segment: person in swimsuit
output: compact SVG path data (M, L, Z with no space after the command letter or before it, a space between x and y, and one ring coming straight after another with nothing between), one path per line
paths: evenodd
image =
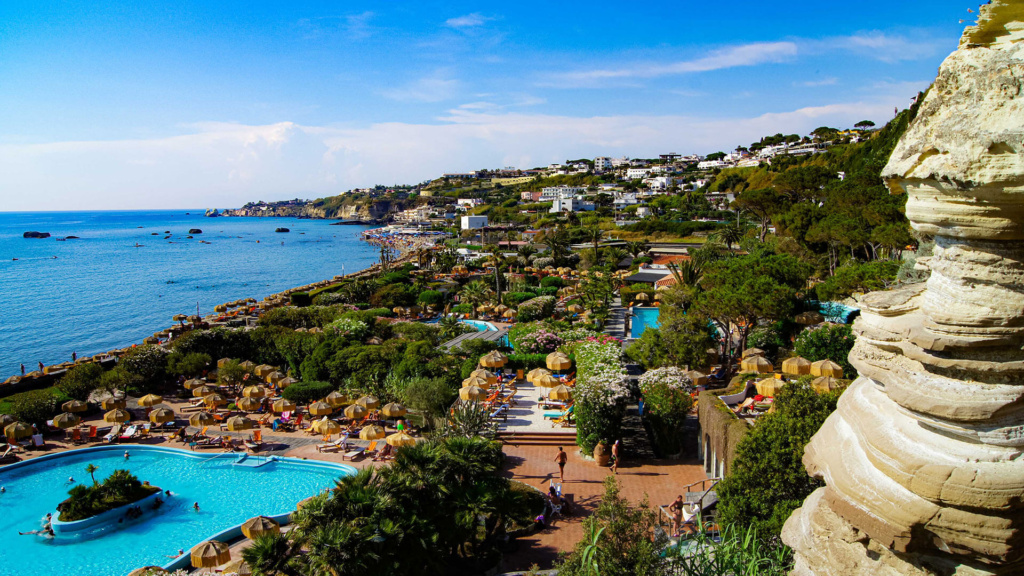
M611 451L612 457L612 462L611 469L617 476L617 472L621 459L620 440L616 440L612 447Z
M555 460L558 464L559 468L560 481L564 483L564 471L565 465L567 461L567 453L564 452L563 447L559 446L557 456L556 454Z
M681 528L683 524L683 514L685 503L682 495L678 495L676 499L668 508L669 511L672 515L672 537L679 537L681 532Z

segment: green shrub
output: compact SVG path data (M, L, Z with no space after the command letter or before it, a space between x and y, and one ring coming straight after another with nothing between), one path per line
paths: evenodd
M830 325L826 324L818 327L807 328L797 336L794 342L794 349L797 354L812 362L827 359L834 361L842 367L844 374L844 378L854 378L857 372L848 361L848 355L853 346L855 339L850 325Z
M292 305L299 307L304 307L312 305L312 298L308 292L294 292L290 294L290 301Z
M435 378L417 378L409 382L402 394L402 399L406 405L423 413L425 423L431 423L436 418L442 417L455 400L458 393L456 388L443 379Z
M87 400L92 391L99 387L101 377L104 371L98 363L87 363L72 367L59 381L56 387L61 393L69 398L83 401Z
M40 430L46 430L45 422L61 412L60 404L69 399L53 389L42 389L18 394L8 399L10 403L10 415L19 421L34 425Z
M508 355L508 362L505 367L507 369L517 370L521 369L527 371L531 370L538 367L545 367L547 354L512 354Z
M436 306L442 304L444 300L444 296L441 292L434 290L425 290L418 295L417 302L423 306L430 305L434 305Z
M522 303L537 297L537 294L533 292L511 292L503 295L502 301L507 307L516 308Z
M302 382L296 383L284 389L282 396L286 399L298 404L308 404L324 398L338 387L328 382L315 382Z
M802 462L805 446L836 407L841 391L818 395L810 386L811 376L786 385L775 399L775 412L764 415L739 443L728 475L718 486L717 490L720 500L718 511L720 521L739 526L750 526L766 537L778 536L785 521L813 490L822 485L822 481L809 476Z
M544 288L554 287L555 288L560 288L564 286L564 281L560 277L554 276L547 276L542 278L540 282L540 286Z
M453 313L462 314L472 314L473 308L471 304L466 303L462 303L453 307L452 310Z
M814 287L817 297L822 301L841 300L854 294L886 289L889 284L895 282L900 266L900 261L877 261L864 263L850 263L837 268L834 275Z
M211 365L212 359L210 354L193 352L195 353L184 354L176 351L167 356L167 370L169 374L183 376L189 378L198 376Z
M395 307L404 307L414 305L416 295L409 291L404 284L399 283L387 285L374 292L370 299L370 304L375 307L392 309Z
M556 296L559 288L555 287L542 287L536 290L539 296Z

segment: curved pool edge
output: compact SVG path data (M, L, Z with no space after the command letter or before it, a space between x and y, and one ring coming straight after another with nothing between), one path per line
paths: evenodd
M173 447L142 445L107 445L88 447L49 454L0 467L0 479L7 470L23 468L39 462L44 462L74 455L97 452L121 451L136 452L162 452L194 459L208 461L220 458L236 459L242 454L229 452L213 455L197 453ZM199 543L215 539L227 542L242 535L241 528L243 522L198 540L189 546L185 554L165 564L163 568L171 572L180 569L192 568L189 551ZM335 469L340 471L345 475L353 475L359 471L350 465L327 461L273 456L273 461L302 466ZM281 513L264 515L284 525L290 524L293 509Z

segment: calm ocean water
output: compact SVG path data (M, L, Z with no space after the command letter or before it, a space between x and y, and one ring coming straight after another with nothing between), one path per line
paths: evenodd
M364 226L330 226L331 221L282 218L205 218L200 210L32 213L0 213L0 380L18 372L20 362L31 372L40 360L47 365L71 359L72 350L81 355L91 355L134 343L172 324L172 315L181 314L210 313L215 305L246 297L260 298L282 290L365 268L375 262L379 251L359 239ZM50 232L51 239L23 239L25 231ZM203 233L186 240L189 228L203 229ZM276 227L289 227L290 233L274 233ZM78 240L56 241L68 235L80 236Z

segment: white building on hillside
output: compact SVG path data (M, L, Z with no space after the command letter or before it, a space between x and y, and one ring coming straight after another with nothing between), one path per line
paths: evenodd
M558 198L571 198L578 194L582 194L586 191L586 187L576 187L561 185L560 186L546 187L542 189L539 201L544 202L552 201Z
M698 169L705 170L705 169L720 168L725 167L730 165L722 160L705 160L698 163Z
M456 201L457 206L464 209L468 210L483 204L483 200L475 198L458 198Z
M481 215L477 216L462 216L461 221L461 230L469 230L482 228L488 226L488 217L485 215Z
M649 176L651 172L651 170L647 168L630 168L626 170L626 178L629 180L633 180L645 178Z
M597 171L602 171L611 170L613 167L613 160L609 157L598 157L594 159L594 169Z
M583 201L574 197L560 197L553 200L550 213L575 212L580 211L591 211L595 210L595 204L590 202Z

